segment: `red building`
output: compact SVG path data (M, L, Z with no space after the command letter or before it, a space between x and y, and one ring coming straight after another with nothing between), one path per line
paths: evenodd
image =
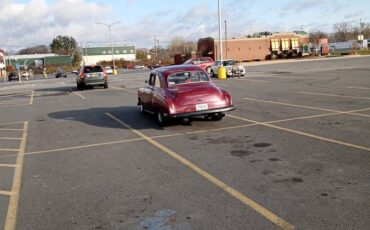
M247 61L264 60L269 59L272 55L273 51L271 44L271 40L275 40L278 44L276 52L276 55L284 54L285 51L287 55L296 53L298 56L298 51L293 47L294 41L298 41L299 46L307 45L309 42L308 34L301 32L297 33L293 32L291 33L279 33L271 35L266 37L256 38L236 38L223 41L223 58L228 59L234 59L238 61ZM209 56L216 60L219 55L219 41L212 38L203 38L198 40L198 49L199 55L204 56ZM288 48L286 51L286 44L288 44Z

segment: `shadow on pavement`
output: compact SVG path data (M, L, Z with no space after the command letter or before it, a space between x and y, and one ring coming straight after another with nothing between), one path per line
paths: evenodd
M142 113L138 106L124 106L120 107L111 108L113 107L92 108L84 110L75 110L55 112L47 115L53 119L71 121L78 121L90 125L100 127L117 129L118 128L127 129L106 115L105 113L109 113L134 129L140 130L145 129L155 129L159 130L163 129L157 122L155 116L150 114Z

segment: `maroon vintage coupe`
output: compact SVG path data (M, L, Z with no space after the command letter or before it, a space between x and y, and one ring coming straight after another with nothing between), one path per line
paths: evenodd
M224 112L229 111L234 109L231 95L223 89L218 87L212 83L207 73L200 67L192 65L178 65L163 67L153 70L150 74L149 81L146 81L146 87L138 89L138 104L143 112L149 112L157 115L158 121L162 126L167 118L182 118L189 122L192 116L203 116L207 119L220 120L224 117Z

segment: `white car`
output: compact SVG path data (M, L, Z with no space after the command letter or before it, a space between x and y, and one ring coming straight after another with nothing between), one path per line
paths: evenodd
M230 59L225 59L227 60L223 60L223 66L225 67L226 71L227 77L233 77L244 76L246 72L244 67L234 60ZM213 77L217 77L218 73L218 69L220 65L220 61L215 61L213 65L211 67L211 76Z
M142 65L136 65L135 64L134 69L146 69L146 66Z
M22 73L22 77L26 77L26 78L30 77L30 76L29 72L26 71Z
M113 74L113 71L111 67L110 66L106 66L105 69L106 74Z

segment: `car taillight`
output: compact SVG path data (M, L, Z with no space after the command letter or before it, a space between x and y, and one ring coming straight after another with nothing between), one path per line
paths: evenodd
M81 72L80 77L81 79L85 78L85 76L84 72Z

